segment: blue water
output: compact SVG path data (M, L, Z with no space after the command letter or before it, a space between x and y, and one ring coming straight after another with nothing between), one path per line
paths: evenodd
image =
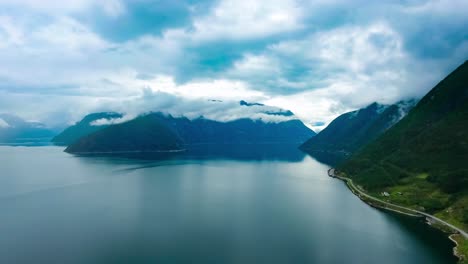
M352 194L341 181L327 177L327 166L291 148L291 154L265 155L246 150L246 155L210 155L178 156L163 160L92 157L79 157L67 154L59 147L4 147L0 148L0 263L456 263L451 253L453 245L444 234L414 219L377 210L365 204Z

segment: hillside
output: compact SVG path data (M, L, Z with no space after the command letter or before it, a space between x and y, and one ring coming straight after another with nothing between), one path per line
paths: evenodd
M338 117L334 120L322 131L318 135L311 138L299 147L300 149L314 156L322 156L326 154L333 157L338 160L342 160L380 135L404 117L412 108L416 103L415 99L414 100L402 101L392 105L383 105L375 103L361 109L343 114Z
M135 152L152 152L179 151L183 150L182 142L178 136L166 125L153 115L148 115L120 124L112 125L90 134L81 138L64 150L70 153L79 153L84 154L88 153Z
M465 62L437 85L418 103L408 115L381 136L354 155L339 168L356 182L370 192L377 194L384 190L390 193L389 201L426 211L447 220L452 223L467 229L468 225L468 165L467 161L468 153L468 62Z
M101 120L109 120L122 117L122 115L118 113L110 112L102 112L100 113L93 113L86 116L80 121L74 125L67 128L62 132L58 135L53 138L52 142L57 145L62 145L67 146L71 144L80 138L102 129L109 125L103 125L92 123Z

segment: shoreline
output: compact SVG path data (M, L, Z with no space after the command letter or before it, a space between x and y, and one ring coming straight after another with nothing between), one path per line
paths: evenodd
M458 250L458 246L459 246L457 241L452 237L456 235L457 234L451 234L450 236L449 234L449 239L453 242L454 242L456 246L453 249L453 254L457 257L458 257L460 261L463 261L464 260L464 256L460 254L459 254Z
M380 209L386 210L413 217L426 217L426 224L443 232L448 234L448 238L455 244L452 254L459 259L459 263L465 260L466 256L461 254L458 249L459 244L453 236L459 236L463 239L467 239L468 237L467 233L460 229L432 215L409 208L389 203L381 200L363 192L364 191L360 190L353 184L352 179L340 176L335 173L336 169L330 168L327 172L328 176L334 178L338 179L344 182L348 188L355 195L362 201L370 206L375 208ZM453 231L449 233L431 222L431 220ZM371 203L368 199L372 200L377 203ZM387 206L392 206L397 208L391 208ZM407 212L401 211L406 210Z
M171 150L162 150L142 151L136 151L138 150L132 151L103 151L91 152L93 151L87 152L68 152L64 150L64 152L71 154L78 155L91 155L98 154L96 155L105 154L126 154L145 153L178 153L188 151L185 149L175 149Z

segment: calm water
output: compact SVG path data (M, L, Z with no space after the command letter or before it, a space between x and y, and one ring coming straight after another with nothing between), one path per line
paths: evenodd
M62 147L0 147L0 263L453 263L457 260L451 255L452 245L446 236L414 219L382 212L363 203L349 191L342 182L326 177L327 166L297 152L281 155L264 155L247 151L247 156L241 153L215 158L211 154L203 158L177 157L167 161L133 160L119 158L77 157L62 152Z

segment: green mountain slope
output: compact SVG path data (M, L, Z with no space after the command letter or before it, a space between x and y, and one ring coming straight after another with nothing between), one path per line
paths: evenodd
M468 226L468 62L465 62L430 91L413 109L408 115L378 138L361 150L340 166L340 170L344 172L371 193L378 193L384 190L390 193L389 199L393 202L406 205L433 213L465 228Z
M364 108L341 115L334 120L322 131L318 135L311 138L299 147L299 148L315 157L318 157L319 153L327 153L334 156L339 160L342 160L380 135L404 117L416 103L415 99L407 101L401 101L392 105L383 105L374 103Z
M83 137L65 149L65 151L71 153L84 153L139 152L170 151L183 150L182 142L178 136L169 127L154 116L149 115L140 117L124 123L112 125L91 134Z
M85 116L82 120L78 122L74 125L67 128L62 132L58 135L53 138L52 142L57 145L62 145L67 146L73 143L82 137L90 134L100 130L108 126L109 125L104 125L92 124L99 120L109 120L122 117L122 115L118 113L110 112L101 112L99 113L93 113Z

